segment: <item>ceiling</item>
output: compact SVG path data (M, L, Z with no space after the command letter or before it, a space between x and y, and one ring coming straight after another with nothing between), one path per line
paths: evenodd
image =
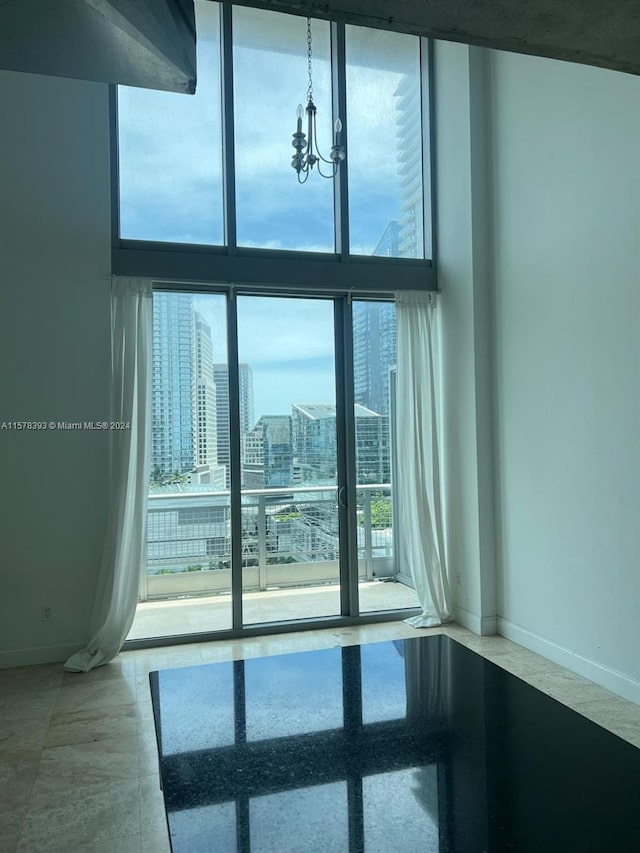
M193 93L196 81L194 0L0 0L0 68ZM237 0L239 4L371 26L499 49L577 62L640 75L640 0L322 0Z
M321 2L296 0L240 0L240 4L333 19L351 23L413 33L419 35L598 66L634 74L640 74L640 2L636 0L328 0Z

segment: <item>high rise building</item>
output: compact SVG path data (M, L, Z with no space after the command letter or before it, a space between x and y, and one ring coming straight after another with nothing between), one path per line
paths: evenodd
M243 464L243 484L249 488L273 488L293 485L293 454L291 417L286 415L262 415L252 430L245 437Z
M226 466L226 482L228 488L230 480L229 392L229 379L228 366L224 364L213 364L213 378L216 390L217 426L217 457L218 463ZM253 373L251 368L247 363L239 364L240 417L241 437L241 447L244 452L244 438L254 425L254 404Z
M213 348L211 336L211 328L202 315L197 310L194 314L194 333L195 407L194 412L195 434L195 466L214 466L217 462L216 390L213 372Z
M239 371L240 418L241 435L246 435L255 425L253 371L248 364L239 364Z
M152 377L152 450L151 467L152 477L160 478L176 471L183 473L194 468L194 373L193 369L194 349L193 296L188 294L165 292L155 292L153 299L153 354Z

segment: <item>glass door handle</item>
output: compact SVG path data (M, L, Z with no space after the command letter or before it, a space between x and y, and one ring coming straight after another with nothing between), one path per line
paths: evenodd
M338 490L338 505L343 508L347 508L347 504L346 499L347 491L346 486L341 486Z

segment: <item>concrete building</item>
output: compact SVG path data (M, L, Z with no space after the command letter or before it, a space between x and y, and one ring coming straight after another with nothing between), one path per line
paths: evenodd
M217 464L217 428L216 391L213 374L213 348L211 336L211 328L200 313L196 311L194 315L194 339L195 355L194 359L195 383L195 459L196 466L211 466Z
M178 572L198 565L203 570L220 568L220 561L229 561L229 499L224 495L203 499L199 494L210 489L189 485L189 498L179 494L183 490L174 486L161 486L153 491L153 496L163 496L161 500L150 500L147 521L148 551L148 573L152 575L164 571Z
M254 427L245 437L243 464L243 485L247 488L273 488L294 485L293 467L292 422L291 416L279 415L262 415Z
M228 488L229 482L230 445L229 432L229 385L228 366L224 364L213 364L213 373L216 392L217 424L217 456L219 464L225 465L227 471L226 480ZM241 435L241 452L244 445L244 437L254 425L254 402L253 373L249 364L239 364L240 415Z
M330 483L336 481L337 457L336 432L336 407L332 404L293 404L292 409L292 439L297 480L302 483ZM363 484L390 482L390 446L388 418L368 409L360 404L355 404L356 459L357 481Z

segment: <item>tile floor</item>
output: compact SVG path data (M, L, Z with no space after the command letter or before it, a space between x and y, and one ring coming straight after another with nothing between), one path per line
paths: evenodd
M164 853L169 850L161 794L159 789L152 717L147 675L150 670L415 636L417 632L399 621L381 624L126 652L110 664L87 674L64 673L58 664L0 670L0 852L5 853L134 853ZM640 748L640 707L624 700L501 637L479 638L458 626L441 629L489 659Z
M138 604L135 618L128 639L171 636L196 632L231 629L231 595L226 595L148 601ZM245 593L243 600L243 613L246 624L320 617L338 615L340 611L340 592L338 584L288 589L277 589L260 592ZM359 583L359 600L362 613L409 608L418 606L415 590L401 583L373 581Z

